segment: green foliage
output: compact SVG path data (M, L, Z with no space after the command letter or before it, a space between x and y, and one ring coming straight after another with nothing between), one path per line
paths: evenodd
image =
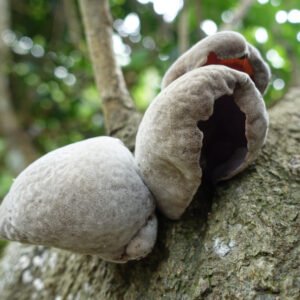
M0 240L0 257L1 257L5 247L7 246L8 242L3 240Z
M248 40L261 51L262 55L268 62L272 70L272 81L265 97L267 104L271 104L282 96L290 84L300 56L300 21L289 21L289 13L294 9L298 9L298 0L287 1L275 0L261 0L255 2L243 20L235 24L235 29L245 35ZM132 50L130 63L125 70L125 75L129 72L135 71L134 82L129 81L129 87L139 91L142 81L140 77L149 68L156 68L161 77L171 64L178 56L178 16L173 22L168 23L163 20L163 16L155 14L155 3L159 0L138 1L132 0L120 5L119 1L111 1L113 14L116 19L126 20L126 16L133 12L139 16L141 24L140 29L140 41L133 44L128 36L123 37L124 42L128 44ZM188 29L190 46L205 36L199 25L206 20L212 20L219 28L232 14L239 6L242 1L232 0L228 1L206 0L201 1L195 0L184 1L188 7L189 25ZM267 40L261 43L256 36L261 29L267 33ZM278 12L286 14L287 20L277 23ZM145 41L149 36L153 41L155 47L146 47ZM145 102L139 98L135 98L139 107L139 101ZM164 61L160 57L165 57Z
M6 164L6 144L4 139L0 138L0 166L4 166L0 168L0 203L3 198L8 191L10 186L12 182L12 175L9 169L4 167Z
M154 68L149 67L139 76L139 78L138 82L133 89L132 93L134 97L134 99L138 99L138 101L136 101L137 107L138 109L143 111L147 108L150 103L151 99L154 99L159 90L160 84L160 77L158 71Z

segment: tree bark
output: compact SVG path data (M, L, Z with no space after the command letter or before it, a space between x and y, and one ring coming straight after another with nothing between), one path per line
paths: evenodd
M31 143L29 136L24 132L19 123L16 115L11 104L11 98L9 84L8 70L11 64L11 58L9 48L1 37L5 32L5 31L10 29L10 19L9 0L0 0L0 55L1 59L0 68L0 133L6 140L8 147L8 166L16 175L37 157L36 152Z
M107 132L108 134L120 138L132 150L134 146L136 130L141 118L141 114L137 113L133 102L126 87L125 81L120 66L117 64L113 49L112 36L112 19L109 8L108 0L79 0L86 35L97 86L101 95L103 111L104 115Z
M270 128L267 142L257 162L239 176L218 186L213 201L212 209L206 221L201 210L202 203L195 201L180 221L172 222L160 216L158 241L152 254L141 261L120 265L104 262L96 257L73 254L69 252L41 247L27 246L13 243L7 248L0 265L0 294L2 300L55 299L285 299L299 299L300 291L300 159L299 151L300 131L300 115L297 109L300 105L300 88L294 88L270 112Z

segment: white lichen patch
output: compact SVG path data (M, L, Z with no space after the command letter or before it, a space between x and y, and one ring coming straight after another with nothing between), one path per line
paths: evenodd
M225 243L222 239L217 237L217 238L214 239L213 248L214 252L220 257L223 257L227 255L232 249L235 245L235 241L231 240L230 239L229 243Z
M24 284L28 284L32 282L33 281L33 277L30 270L27 270L23 272L22 277L22 283Z
M83 285L83 288L84 292L89 293L91 290L91 285L87 282L86 281Z
M33 259L33 265L36 267L41 267L43 264L43 260L41 256L35 256Z
M57 255L58 256L56 252L52 252L48 261L48 263L49 267L53 270L55 267L57 263L57 257L58 259Z
M300 155L295 155L297 156L292 157L289 162L288 165L289 168L292 174L296 176L300 175Z
M230 248L233 248L236 244L236 242L234 240L230 240L229 245Z
M30 266L30 258L26 255L22 255L19 260L18 265L18 267L22 270L26 269L27 268Z
M34 278L33 284L34 288L38 291L40 291L44 288L44 284L42 280L40 278L36 278L35 280Z

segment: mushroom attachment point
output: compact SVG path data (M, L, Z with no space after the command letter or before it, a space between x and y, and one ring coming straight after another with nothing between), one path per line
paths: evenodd
M268 119L264 102L260 93L248 74L223 65L208 65L200 68L196 68L180 76L165 87L151 104L145 114L139 128L137 136L135 157L147 185L154 195L158 206L165 215L172 219L179 219L192 200L201 183L203 172L213 182L229 179L243 170L257 157L258 153L264 142L268 126Z
M129 150L118 139L107 137L98 137L75 143L50 152L33 163L28 167L16 178L2 204L0 208L0 236L5 239L40 245L52 246L80 253L98 255L105 260L115 262L123 263L129 260L139 259L147 255L152 249L156 240L157 228L157 220L154 212L155 208L153 197L144 183L133 157Z

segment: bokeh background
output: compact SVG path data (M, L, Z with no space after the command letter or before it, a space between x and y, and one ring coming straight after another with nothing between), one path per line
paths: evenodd
M0 201L4 196L16 175L32 157L36 157L63 145L105 133L99 95L95 85L77 1L68 0L60 1L32 0L22 1L12 0L9 7L0 9L0 19L6 21L0 31L1 49L0 86ZM242 1L192 0L111 0L111 8L114 19L113 25L114 29L113 43L118 62L122 65L127 85L139 110L143 112L159 91L162 76L171 63L186 49L204 37L226 28L238 31L260 50L272 70L272 79L265 100L269 107L274 104L299 77L300 49L300 0L246 0Z

